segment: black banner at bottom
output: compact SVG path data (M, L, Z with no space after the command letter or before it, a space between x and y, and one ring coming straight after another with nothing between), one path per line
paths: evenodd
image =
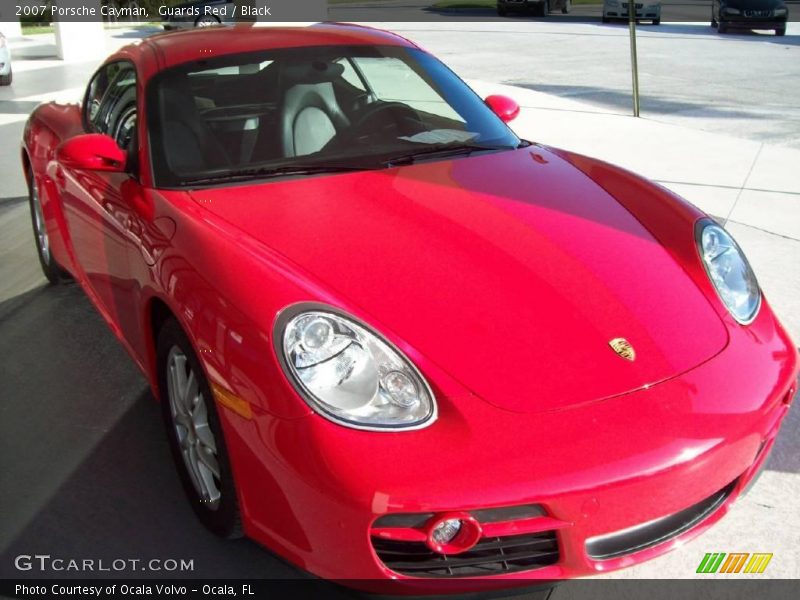
M316 600L373 597L432 597L441 595L448 598L516 598L528 600L630 600L636 599L657 600L737 600L741 599L778 600L800 596L800 580L750 579L729 579L714 576L706 580L612 580L586 579L563 582L517 581L514 587L492 590L484 579L473 586L462 580L460 594L443 586L437 590L437 581L428 581L427 593L421 594L415 589L397 583L386 586L385 582L351 580L334 583L312 579L282 580L146 580L128 579L3 580L0 584L0 596L10 598L28 598L64 600L93 598L110 599L139 598L173 598L178 599L229 598L256 599L289 597L293 600L312 598ZM371 589L381 592L365 592Z

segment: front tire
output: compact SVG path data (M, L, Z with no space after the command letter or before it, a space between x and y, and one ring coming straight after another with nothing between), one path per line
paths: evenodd
M0 86L6 86L11 85L13 78L13 72L10 68L8 75L0 76Z
M70 275L60 267L51 254L50 238L46 226L38 186L33 175L29 173L28 178L29 204L32 225L37 253L42 272L51 285L57 285L63 281L71 279Z
M561 9L562 14L568 14L571 10L571 0L565 0L563 5Z
M187 337L175 319L169 319L158 334L157 351L158 374L162 413L173 458L186 494L195 513L206 528L222 538L232 539L242 536L241 520L235 485L222 430L212 393L201 366Z
M775 35L778 36L785 36L786 30L785 25L784 27L775 29Z
M724 22L720 20L718 23L718 28L717 26L718 31L720 34L724 34L728 32L728 26Z

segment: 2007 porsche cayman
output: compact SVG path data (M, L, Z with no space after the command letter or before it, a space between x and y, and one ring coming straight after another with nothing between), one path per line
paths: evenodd
M520 109L506 97L479 98L436 58L396 35L357 26L323 24L305 28L225 28L152 36L111 56L91 79L82 106L47 104L35 109L25 129L22 154L41 266L53 284L70 275L81 285L149 381L161 404L176 465L191 503L202 522L222 537L246 534L312 574L338 580L404 580L410 582L555 579L621 568L663 553L721 518L764 463L791 402L798 365L798 352L766 302L743 252L723 227L663 188L599 160L520 140L506 125Z

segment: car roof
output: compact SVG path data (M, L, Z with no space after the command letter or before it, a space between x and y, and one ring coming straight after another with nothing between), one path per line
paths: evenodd
M415 47L413 43L393 33L360 25L333 23L320 23L309 26L275 27L263 27L247 25L223 26L160 33L147 37L139 44L123 48L119 54L131 54L144 51L144 47L152 47L159 56L162 69L202 57L208 58L219 56L280 48L345 45L384 45Z

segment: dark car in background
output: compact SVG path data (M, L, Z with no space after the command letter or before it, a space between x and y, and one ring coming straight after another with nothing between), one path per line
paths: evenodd
M784 0L712 0L711 26L718 28L719 33L726 33L732 29L745 29L750 30L757 29L774 30L776 35L781 36L785 35L789 12Z
M239 15L235 0L194 0L163 8L166 14L162 15L162 25L165 30L199 27L205 27L223 24L234 23Z
M510 12L522 12L531 13L535 16L545 17L551 11L560 10L561 13L566 14L570 12L571 8L571 0L497 0L497 12L499 16L504 16Z

